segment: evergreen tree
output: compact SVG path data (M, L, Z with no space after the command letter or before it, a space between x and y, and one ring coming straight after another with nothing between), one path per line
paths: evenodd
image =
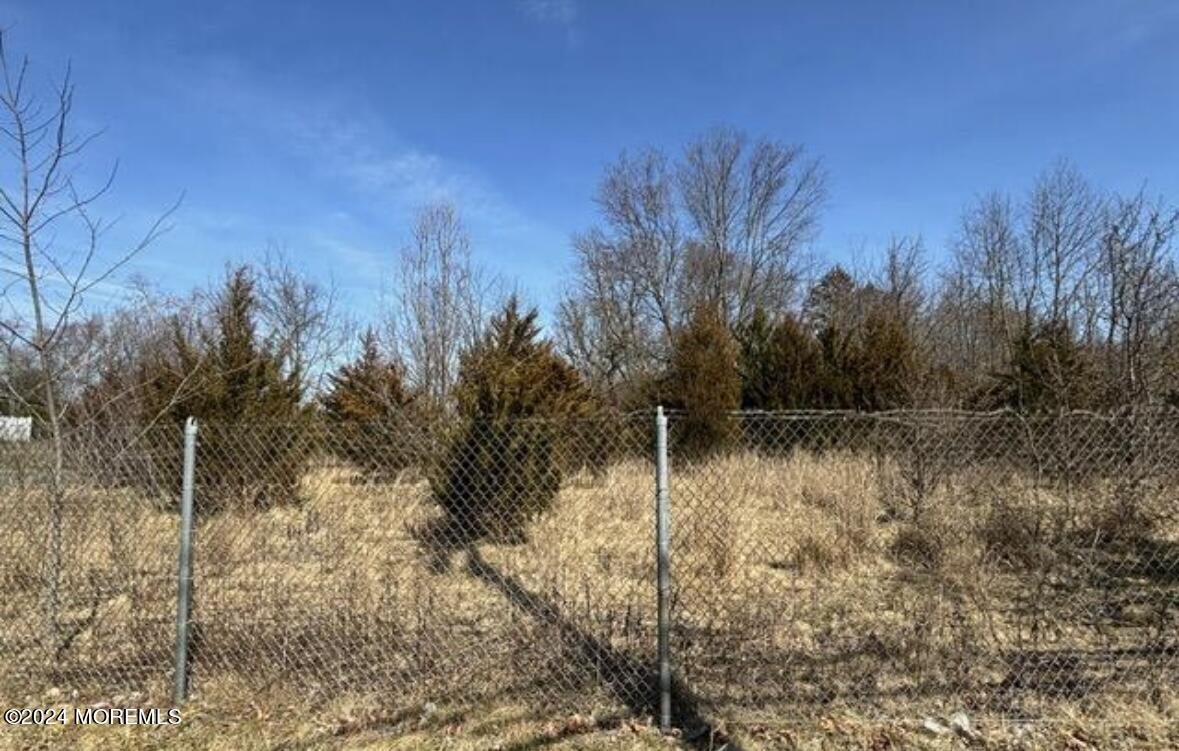
M244 266L231 271L216 311L216 330L212 347L211 378L206 380L209 388L200 393L193 407L193 414L208 420L240 421L245 420L288 420L297 416L300 410L301 392L301 374L293 372L283 377L281 358L259 344L255 320L258 304L253 277L249 268Z
M738 350L732 335L714 307L702 306L695 310L688 323L675 338L670 371L671 406L687 411L680 426L679 445L686 455L698 458L723 448L734 439L737 426L729 412L739 409L742 389L738 363Z
M914 380L918 375L916 347L907 328L898 316L878 306L866 317L853 358L854 408L865 411L876 411L902 408L910 405Z
M566 421L585 415L589 408L589 393L574 368L556 354L550 342L540 337L537 309L522 312L514 295L492 320L483 338L462 357L454 396L461 425L452 441L440 476L435 481L435 497L447 515L446 535L449 542L488 536L500 540L515 541L523 538L525 525L548 508L559 490L561 479L560 456Z
M806 298L805 312L815 331L836 330L846 333L856 328L859 289L854 277L837 264L832 268L811 288Z
M282 375L280 357L258 342L255 320L258 302L250 269L243 266L230 271L216 302L211 324L195 338L175 321L172 352L143 369L144 421L182 424L189 415L201 421L198 479L201 491L198 503L205 508L218 508L229 503L243 503L261 508L294 501L308 447L306 411L302 406L299 373Z
M748 323L740 328L738 337L739 345L739 371L741 379L741 409L760 410L771 410L778 377L772 358L773 336L775 327L764 308L758 307L754 312Z
M1015 340L1009 361L1005 369L992 375L992 383L976 400L979 406L986 408L1004 407L1030 412L1074 409L1091 402L1094 391L1094 379L1088 364L1068 325L1050 322L1032 330L1025 330Z
M814 406L826 409L874 411L910 406L915 381L921 375L917 348L912 332L895 300L871 285L859 285L851 275L838 266L827 273L809 293L807 303L810 323L815 331L820 361L814 369L816 380L812 396Z
M381 355L377 335L369 328L362 337L362 351L355 361L342 365L337 372L329 376L329 390L322 400L324 414L332 434L331 446L371 476L381 477L396 473L408 465L412 454L412 444L397 427L407 427L402 421L412 400L404 385L400 368Z
M821 328L816 337L819 353L819 366L817 370L816 407L827 409L855 409L859 366L858 349L854 330L832 323Z
M775 410L808 409L819 406L819 378L822 362L819 346L815 338L801 326L793 316L785 315L775 322L760 308L741 332L740 366L742 387L742 408L772 411Z
M325 414L329 420L338 423L362 424L380 421L399 414L412 401L403 383L401 370L396 364L381 355L376 333L371 328L366 331L361 340L362 350L358 358L353 362L342 365L337 372L329 376L329 389L322 401Z

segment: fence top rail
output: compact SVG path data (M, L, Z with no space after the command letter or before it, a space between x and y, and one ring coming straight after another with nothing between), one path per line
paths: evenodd
M988 411L947 408L923 408L871 411L849 410L733 410L725 413L730 419L753 420L776 420L780 421L834 419L878 421L901 420L976 420L980 421L1009 420L1024 422L1035 422L1077 419L1113 421L1149 416L1179 419L1179 408L1166 405L1153 405L1142 407L1105 411L1083 410L1024 412L1008 408ZM690 414L685 409L665 409L663 413L672 418L682 418Z
M1103 422L1114 424L1128 420L1151 418L1167 421L1179 420L1179 407L1167 405L1147 405L1108 411L1082 410L1023 412L1011 408L986 411L950 408L899 409L876 411L800 409L796 410L736 410L725 412L727 419L740 421L793 422L846 421L911 424L915 423L1011 422L1033 424L1073 421ZM302 418L269 420L253 418L240 420L199 419L199 431L213 433L232 430L379 430L407 429L430 430L451 427L468 422L455 416L402 414L368 420L335 422L323 414L310 414ZM119 435L125 443L135 443L153 439L162 435L182 435L185 424L159 421L147 426L127 421L111 424L66 425L61 434L63 439L96 438ZM626 411L607 411L590 415L558 418L539 416L513 417L504 420L517 425L599 426L646 422L654 417L657 408ZM664 407L663 414L673 421L681 420L689 414L687 410ZM32 430L28 440L35 442L46 440L49 436ZM474 426L496 424L498 419L474 420ZM0 438L0 448L7 443Z

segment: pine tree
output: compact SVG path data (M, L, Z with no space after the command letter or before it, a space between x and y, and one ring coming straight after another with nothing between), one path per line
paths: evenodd
M1005 407L1028 412L1065 410L1088 404L1095 390L1093 374L1070 329L1065 324L1048 322L1033 330L1025 330L1016 338L1009 361L1005 369L992 375L992 383L976 400L979 406L988 408Z
M216 315L217 326L211 364L213 378L208 381L210 388L201 395L193 413L208 420L240 421L245 420L290 420L298 415L302 396L300 374L292 373L283 377L279 355L259 345L256 331L255 316L258 304L253 277L248 267L242 266L231 272L221 296Z
M737 425L729 414L740 407L741 386L736 343L717 310L708 305L695 309L688 323L675 338L670 371L671 406L685 410L686 414L680 426L679 446L686 456L700 458L723 448L735 438Z
M870 284L861 285L841 267L835 266L809 292L807 302L809 321L814 331L819 355L811 406L827 409L873 411L904 407L911 404L915 381L921 376L917 347L911 331L896 300Z
M749 410L772 410L778 377L773 361L773 338L775 327L764 308L758 307L745 325L741 327L739 334L739 369L741 380L741 408Z
M400 368L381 354L378 339L374 331L369 328L362 337L362 352L355 361L342 365L337 372L329 376L329 390L322 400L323 409L332 437L331 446L371 477L386 477L406 468L412 457L412 441L407 442L402 431L398 431L413 400L404 385Z
M354 362L342 365L337 372L329 376L329 389L323 400L324 413L332 422L361 424L385 419L399 414L410 403L411 399L404 385L400 368L393 362L386 359L380 352L378 339L371 327L361 338L362 352Z
M822 361L818 341L789 313L774 321L759 308L740 332L740 367L743 409L770 411L810 409L818 406L820 376ZM766 451L787 451L795 443L795 436L783 433L778 422L754 417L744 421L746 440Z
M484 338L462 356L455 393L460 428L452 440L442 472L435 482L435 498L448 516L446 533L451 541L486 537L508 541L522 540L527 523L549 508L561 485L560 453L567 421L587 414L590 395L574 368L556 354L550 342L541 338L536 308L523 313L514 295L492 320Z
M859 289L855 279L842 266L837 265L832 268L812 287L807 296L805 309L809 320L818 331L833 330L848 332L855 328L857 301Z
M818 376L822 363L818 342L790 315L785 315L775 322L760 308L741 332L740 368L742 387L742 407L746 409L771 410L807 409L818 406Z
M916 348L908 329L896 315L878 307L869 314L863 324L854 359L854 408L865 411L877 411L907 407L911 402L911 396L918 373Z
M280 358L257 340L255 317L258 304L251 271L245 266L230 271L216 303L212 323L195 338L175 322L172 353L143 369L144 421L181 425L189 415L200 421L200 453L197 470L200 491L198 505L213 510L235 502L262 508L294 502L308 448L306 411L301 404L300 374L282 375Z

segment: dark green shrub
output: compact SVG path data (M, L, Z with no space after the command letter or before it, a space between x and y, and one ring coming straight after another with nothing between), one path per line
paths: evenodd
M817 340L792 316L786 315L774 322L763 310L759 308L739 333L740 347L741 405L743 409L774 411L816 408L818 399L818 378L823 364Z
M250 269L241 266L229 274L213 308L212 323L191 334L175 323L172 349L142 369L143 419L148 424L173 424L178 430L188 416L196 417L200 425L196 479L198 509L215 510L231 505L263 508L296 502L298 485L312 444L307 411L302 407L299 373L283 374L279 356L257 340L255 318L258 304ZM168 466L174 465L174 456L159 457Z
M775 321L760 307L738 332L741 387L741 405L743 409L771 412L788 410L815 409L818 405L822 359L817 339L792 316L787 313ZM746 415L741 419L744 439L764 452L787 453L806 437L797 425L767 415Z
M975 398L976 406L983 408L1009 408L1025 412L1054 411L1072 409L1091 404L1096 390L1093 372L1071 330L1066 324L1049 322L1036 328L1023 331L1014 341L1009 361L1004 369L992 375L990 384Z
M462 357L455 394L459 427L450 441L444 464L434 480L434 497L446 514L446 541L451 543L479 538L509 541L522 540L527 523L548 509L559 490L562 477L560 459L568 421L584 416L589 410L589 395L575 370L554 352L551 343L540 338L536 309L522 313L514 296L491 322L486 335Z
M885 309L877 308L867 316L860 333L854 366L855 384L854 408L864 411L875 411L908 407L912 400L912 393L918 372L916 347L909 329L901 319Z
M322 400L329 449L354 464L370 478L385 479L396 475L413 461L415 442L408 411L413 400L404 385L401 372L396 364L382 356L375 333L370 328L362 338L362 352L355 361L343 365L329 377L329 390Z
M826 324L818 333L821 362L815 400L817 406L827 409L874 411L902 408L910 405L915 379L918 375L916 347L909 331L903 322L884 309L870 311L854 328L835 323Z
M731 413L740 407L741 389L737 346L729 330L715 309L706 305L696 309L688 323L675 338L669 378L670 406L686 411L673 436L680 454L690 459L705 457L730 445L737 436L738 423Z

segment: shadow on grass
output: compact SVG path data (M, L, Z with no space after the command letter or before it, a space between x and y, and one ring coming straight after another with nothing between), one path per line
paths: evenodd
M1161 590L1179 590L1179 542L1141 536L1131 540L1110 546L1098 557L1098 583L1112 583L1139 590L1143 589L1143 580Z
M475 547L467 548L468 570L473 576L501 592L512 605L536 620L555 629L574 661L573 667L596 678L609 692L613 698L638 715L651 715L656 713L655 700L658 691L653 663L644 662L617 650L607 643L584 631L564 616L555 604L527 590L517 578L501 572L484 559ZM740 751L731 739L719 737L710 724L700 715L697 704L683 685L675 682L672 689L673 723L681 732L684 743L690 748L709 749L725 745L732 751Z

